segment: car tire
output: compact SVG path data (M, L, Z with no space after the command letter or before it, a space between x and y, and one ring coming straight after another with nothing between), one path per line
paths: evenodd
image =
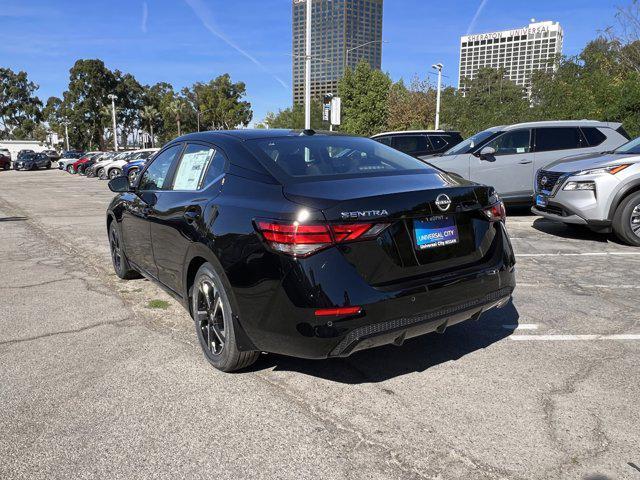
M232 372L246 368L253 364L260 356L260 352L252 351L240 351L237 346L234 327L232 306L229 290L224 286L229 284L223 281L223 276L215 270L210 263L204 263L196 274L193 286L190 293L191 309L197 336L206 359L217 369L224 372Z
M96 173L96 177L97 177L102 180L105 179L107 178L105 176L104 178L105 172L104 168L100 168Z
M68 173L73 174L77 173L76 172L73 166L74 165L68 165L66 169Z
M131 169L128 174L129 183L132 185L135 181L137 176L138 170L136 169Z
M51 166L51 162L50 162L46 165L46 169L51 169L52 165Z
M120 232L116 222L113 220L109 228L109 242L114 270L117 276L122 279L128 280L140 278L142 277L139 272L132 268L122 248L122 244Z
M633 246L640 246L640 192L636 192L624 198L617 208L613 220L613 230L616 236L622 241Z
M10 165L9 164L5 164L4 166L3 164L3 168L4 170L8 170L10 169Z
M108 177L110 180L118 177L122 175L122 173L121 169L117 168L114 168L110 170L108 174Z

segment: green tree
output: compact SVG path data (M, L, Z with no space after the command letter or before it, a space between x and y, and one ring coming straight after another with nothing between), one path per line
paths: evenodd
M303 104L295 104L294 106L280 110L276 113L272 112L268 113L263 122L268 128L279 129L304 129L305 125L305 110ZM323 121L322 104L318 101L312 101L311 108L311 128L315 130L324 130L328 129L328 123Z
M196 83L192 87L183 89L183 95L191 106L194 112L199 112L201 128L209 128L213 130L231 129L241 126L246 127L254 117L251 108L251 104L243 99L246 95L246 86L244 82L232 82L229 74L224 74L206 83Z
M417 77L415 77L408 88L402 79L392 85L389 92L387 125L386 129L390 131L416 129L425 129L434 128L436 99L436 91L428 80L421 80Z
M506 78L503 70L485 68L479 70L476 77L472 79L464 79L465 90L457 90L450 88L445 89L442 96L442 108L441 112L442 128L455 129L467 136L492 126L510 124L532 120L532 113L529 100L524 89Z
M16 73L7 68L0 68L0 138L32 138L33 133L40 121L42 103L34 94L39 87L28 79L27 73L22 71Z
M105 149L105 128L108 128L109 123L105 123L104 107L111 104L106 96L115 92L117 85L116 76L105 65L101 60L95 59L88 60L78 60L70 70L70 78L68 90L64 95L63 100L70 124L70 138L72 144L77 148L85 148L90 145L99 145L100 149Z
M116 70L114 73L116 84L115 93L118 98L116 102L117 112L117 121L121 136L120 145L126 145L129 138L133 137L134 143L137 143L135 137L136 133L141 127L141 111L144 106L144 90L141 84L137 81L133 75Z
M172 84L161 82L150 86L143 87L144 105L151 107L157 111L159 115L153 120L154 132L160 145L172 139L176 136L175 123L166 109L174 98L175 94Z
M142 110L140 115L143 121L143 128L148 126L148 130L151 140L151 148L155 147L155 143L154 128L155 123L160 117L160 112L154 107L150 105L145 105Z
M342 121L341 130L349 133L369 136L382 131L386 129L387 122L389 94L392 82L388 75L378 70L373 70L367 61L361 61L352 72L349 68L339 83L338 89L339 95L342 99Z

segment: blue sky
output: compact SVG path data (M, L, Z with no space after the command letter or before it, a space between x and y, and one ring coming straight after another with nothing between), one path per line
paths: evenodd
M68 70L78 58L102 58L110 68L132 73L142 83L170 82L178 89L197 81L206 81L227 71L234 80L245 80L256 120L261 120L267 112L291 105L291 0L0 0L0 66L27 71L31 79L41 86L37 94L44 100L52 95L60 96L68 84ZM383 68L395 79L409 79L416 74L425 76L433 63L442 62L445 66L445 83L456 84L459 37L471 29L473 33L526 26L530 18L559 21L565 32L564 54L576 54L597 32L614 23L615 5L627 4L631 0L526 0L386 0L384 8L384 32Z

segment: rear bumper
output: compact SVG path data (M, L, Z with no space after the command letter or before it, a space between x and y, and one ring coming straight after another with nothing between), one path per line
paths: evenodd
M347 356L357 351L392 343L400 344L407 339L446 328L469 319L478 319L484 312L507 302L515 287L515 259L505 231L501 228L503 236L487 258L476 268L404 284L395 288L374 288L362 279L340 253L329 250L322 252L310 259L298 261L280 280L265 281L241 288L234 286L234 294L239 306L239 317L243 332L247 335L251 349L305 358L318 359ZM350 317L315 317L315 309L348 305L362 307L362 314Z
M472 319L478 320L483 313L494 308L504 306L509 300L513 291L512 287L506 287L484 296L428 313L376 323L354 329L347 334L330 353L330 357L340 356L345 357L357 351L389 344L401 345L407 339L434 332L443 333L447 327Z

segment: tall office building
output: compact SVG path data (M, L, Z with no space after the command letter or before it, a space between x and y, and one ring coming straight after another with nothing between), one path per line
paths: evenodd
M562 53L563 33L561 26L557 22L545 21L530 24L526 27L517 29L482 34L466 35L461 37L460 44L459 87L464 90L464 78L473 79L481 67L490 67L496 69L505 69L507 78L525 88L530 85L531 75L536 70L549 70L555 68L552 61L557 55Z
M363 58L375 69L381 69L382 49L382 34L383 0L313 0L312 11L312 40L311 97L320 99L327 93L337 93L338 82L343 75L347 65L353 69ZM306 28L306 0L292 0L293 28L293 103L304 103L304 93Z

